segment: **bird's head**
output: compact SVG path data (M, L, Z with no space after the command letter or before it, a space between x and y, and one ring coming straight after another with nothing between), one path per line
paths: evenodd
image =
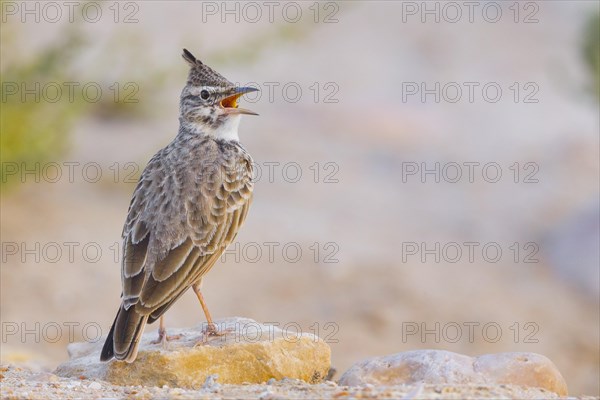
M252 111L238 107L238 100L243 94L259 90L251 87L240 87L235 85L193 56L188 50L183 49L183 58L191 67L186 85L182 91L180 103L180 116L182 122L194 130L226 140L237 140L237 129L241 114L258 115Z

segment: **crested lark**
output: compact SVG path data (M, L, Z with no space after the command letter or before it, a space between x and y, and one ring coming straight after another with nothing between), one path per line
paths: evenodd
M167 340L162 315L191 287L197 295L207 319L210 334L217 332L200 291L202 279L226 248L234 239L247 214L252 196L252 159L239 142L238 130L241 114L258 115L248 110L238 108L237 99L244 94L258 89L238 87L198 60L184 48L183 57L189 64L191 69L180 99L180 126L178 134L172 142L153 156L144 170L134 192L122 234L124 246L122 262L122 302L101 353L101 360L106 361L112 358L133 362L137 355L138 345L146 324L160 319L159 340Z

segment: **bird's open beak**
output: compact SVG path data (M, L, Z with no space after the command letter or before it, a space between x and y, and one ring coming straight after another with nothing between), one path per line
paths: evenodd
M233 90L231 95L221 100L220 105L225 111L228 114L236 114L259 115L252 111L247 109L239 108L237 101L242 95L248 93L260 90L255 88L249 87L238 87Z

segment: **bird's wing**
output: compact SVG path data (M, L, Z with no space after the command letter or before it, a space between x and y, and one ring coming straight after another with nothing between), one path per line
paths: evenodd
M193 283L202 277L214 264L225 249L234 239L247 214L252 195L251 162L217 165L208 161L191 182L184 172L171 170L159 152L150 162L144 171L132 199L123 233L124 247L122 271L123 301L126 309L134 305L139 313L152 315L152 319L156 319Z

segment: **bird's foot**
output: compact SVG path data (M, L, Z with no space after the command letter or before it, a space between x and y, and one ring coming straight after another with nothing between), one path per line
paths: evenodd
M206 326L202 331L202 338L194 346L199 346L204 345L209 342L211 338L219 337L223 337L235 330L231 328L219 331L216 325L211 323Z
M164 349L166 349L168 345L168 342L171 341L180 339L183 336L179 334L175 335L168 335L167 336L166 331L162 330L159 329L159 333L157 339L150 342L152 344L161 344Z
M226 332L220 332L217 328L217 326L213 323L209 323L205 329L203 329L202 333L206 336L221 336L226 335Z

